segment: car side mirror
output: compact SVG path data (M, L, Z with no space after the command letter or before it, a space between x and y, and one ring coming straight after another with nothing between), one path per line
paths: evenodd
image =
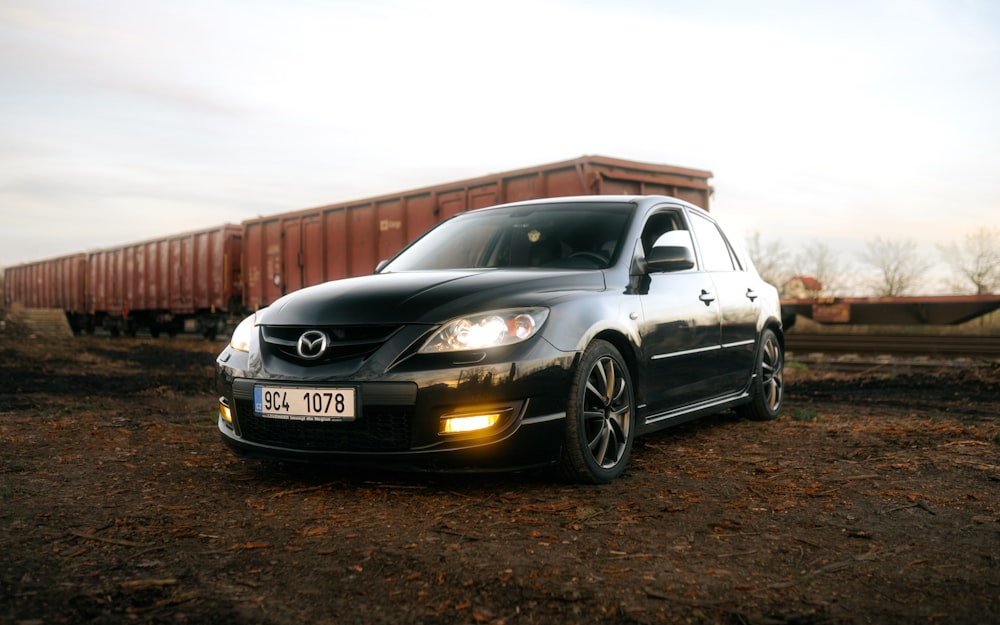
M388 259L384 259L380 261L379 261L374 271L375 274L380 273L383 268L387 265L388 265Z
M695 265L695 258L692 250L686 246L659 246L653 248L646 256L646 262L649 272L671 272L692 269Z

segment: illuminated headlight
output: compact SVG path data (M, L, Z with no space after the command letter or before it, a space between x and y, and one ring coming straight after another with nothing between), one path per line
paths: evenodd
M534 335L546 320L549 311L545 308L530 308L526 309L506 309L462 317L449 321L421 347L420 353L434 353L483 349L513 344L527 339Z
M245 352L249 352L250 344L255 323L255 319L256 315L251 315L240 322L234 331L229 345L236 350Z

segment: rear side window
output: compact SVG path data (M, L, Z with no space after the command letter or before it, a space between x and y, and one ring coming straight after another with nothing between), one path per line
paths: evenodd
M733 271L738 268L731 249L718 227L715 223L692 210L691 215L691 222L701 253L703 261L703 269L710 271Z

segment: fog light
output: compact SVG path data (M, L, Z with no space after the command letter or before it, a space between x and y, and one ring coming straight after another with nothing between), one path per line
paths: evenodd
M224 398L220 398L219 410L219 414L224 421L232 428L232 416L231 411Z
M443 417L441 424L441 434L450 434L471 432L488 428L494 426L500 419L501 413L489 413L489 414Z

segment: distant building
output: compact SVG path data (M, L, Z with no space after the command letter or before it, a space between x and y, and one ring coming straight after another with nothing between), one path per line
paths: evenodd
M821 283L815 278L810 276L795 276L790 279L784 284L783 289L784 297L791 299L800 299L815 298L820 296L823 288Z

